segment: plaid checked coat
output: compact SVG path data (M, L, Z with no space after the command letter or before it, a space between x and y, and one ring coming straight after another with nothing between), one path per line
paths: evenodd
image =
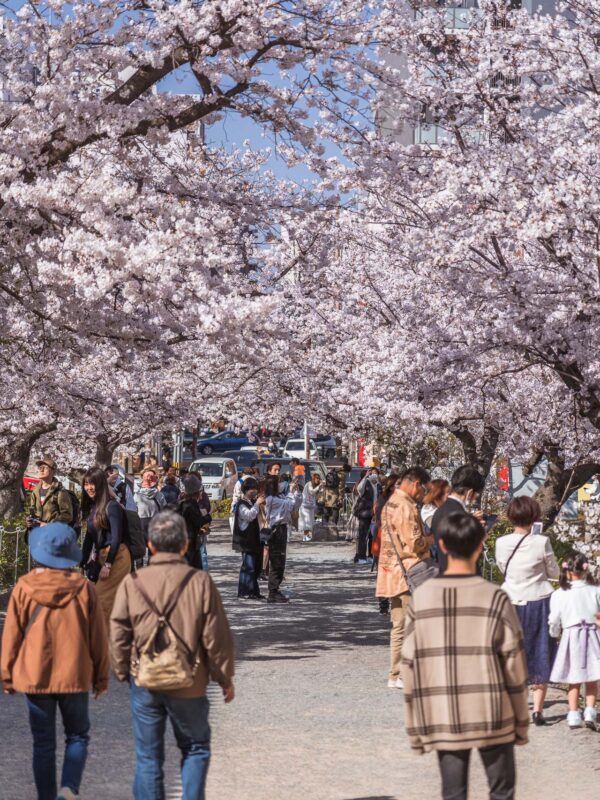
M486 747L507 743L525 744L528 738L527 671L520 623L508 596L498 587L475 575L439 577L429 580L415 591L408 610L402 656L406 726L412 748L422 753L432 750L455 750Z

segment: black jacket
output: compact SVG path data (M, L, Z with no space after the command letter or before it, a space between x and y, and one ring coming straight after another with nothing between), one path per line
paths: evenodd
M244 531L240 530L238 522L239 508L243 505L248 508L252 508L252 504L247 501L242 499L238 504L235 515L232 542L232 550L239 552L250 553L255 555L259 555L262 549L260 538L260 528L258 518L250 522L248 526Z
M435 542L438 548L438 559L440 574L445 572L448 563L447 556L443 553L439 547L439 541L440 535L443 530L446 519L451 513L465 513L464 506L458 501L449 497L445 502L434 514L431 523L431 531L435 539Z
M211 515L205 514L198 504L197 500L186 499L181 501L177 507L177 512L182 515L185 521L187 529L189 543L186 557L191 566L202 570L202 565L200 553L200 544L201 528L210 523L212 519Z

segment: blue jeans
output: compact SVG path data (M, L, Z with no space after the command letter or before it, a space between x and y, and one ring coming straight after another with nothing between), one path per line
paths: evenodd
M256 554L247 552L243 552L238 585L238 597L249 596L247 595L260 596L260 589L258 581L262 568L262 554Z
M65 750L61 781L61 787L68 787L75 793L79 792L87 755L90 728L88 708L89 696L87 692L80 693L46 694L30 694L26 695L31 730L33 738L33 771L39 800L54 800L57 794L56 775L56 707L60 709L65 732Z
M131 678L130 682L134 740L136 755L136 769L133 790L134 800L165 800L163 767L165 755L164 740L167 717L170 720L181 755L181 772L183 800L205 800L205 786L210 757L210 728L208 722L209 705L206 697L186 698L176 697L138 687Z

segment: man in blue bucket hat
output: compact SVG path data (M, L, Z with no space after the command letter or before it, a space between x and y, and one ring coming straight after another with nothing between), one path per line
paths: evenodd
M25 693L33 742L33 772L39 800L72 800L78 796L87 754L90 727L88 708L89 692L92 688L97 697L107 690L109 669L107 634L103 617L93 585L72 568L79 564L82 556L74 530L64 522L54 522L32 529L29 540L31 555L36 564L28 574L20 578L11 593L3 635L0 667L4 693ZM64 726L66 743L60 790L57 794L56 769L56 712L58 706Z

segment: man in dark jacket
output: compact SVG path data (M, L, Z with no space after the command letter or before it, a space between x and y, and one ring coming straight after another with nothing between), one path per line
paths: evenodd
M202 490L202 483L195 474L190 474L183 480L184 494L177 508L177 512L182 515L186 523L189 545L186 556L190 565L198 569L204 569L201 549L203 538L207 533L212 519L210 513L206 513L206 508L200 505Z
M369 469L368 473L359 483L356 488L358 496L354 508L353 513L358 519L359 526L358 530L357 549L354 558L354 563L361 564L367 564L367 550L370 533L370 528L374 513L374 506L377 500L380 489L379 478L379 470L374 467Z
M53 458L46 455L36 461L40 481L34 488L30 497L28 527L44 526L52 522L62 522L70 525L77 524L78 520L74 520L73 507L70 495L64 488L62 484L56 477L57 465Z
M440 574L445 572L447 565L447 556L439 547L439 539L443 537L442 533L446 519L452 513L464 513L468 506L474 505L484 490L485 479L477 469L468 465L463 465L454 472L451 479L451 489L448 499L436 511L431 522L431 530L438 548L438 559ZM483 515L478 511L473 514L483 523Z

